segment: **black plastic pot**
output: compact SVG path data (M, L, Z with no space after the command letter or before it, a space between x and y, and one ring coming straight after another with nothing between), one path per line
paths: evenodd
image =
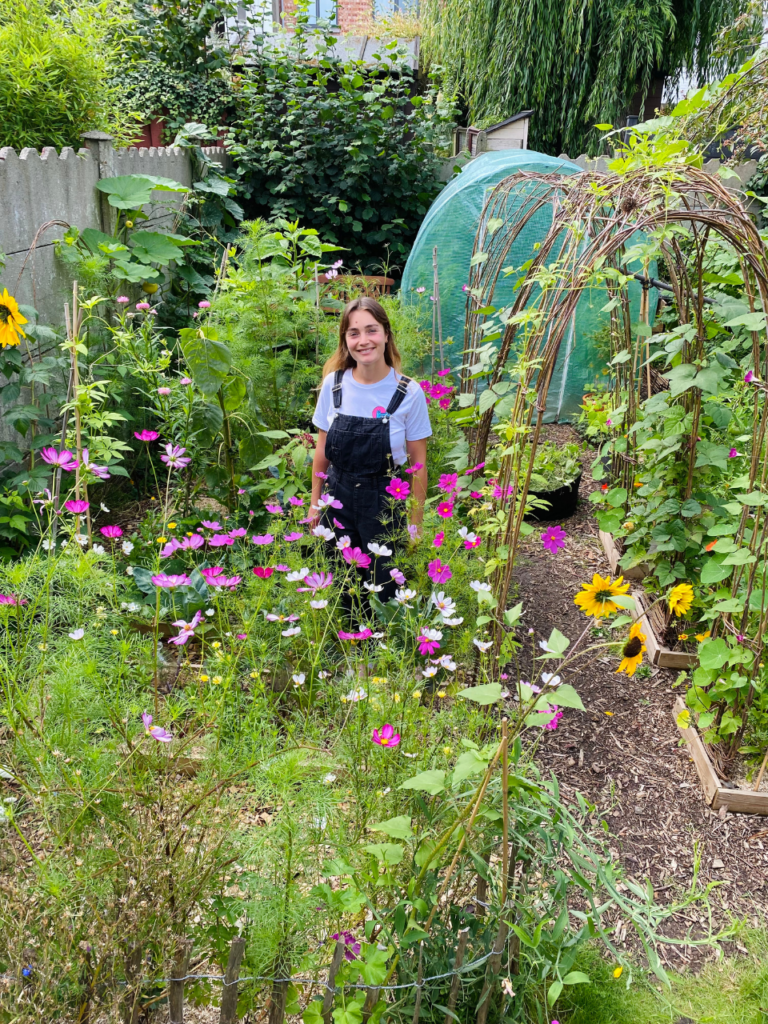
M531 512L526 518L533 521L542 522L560 521L575 514L577 507L579 486L582 475L581 471L573 481L557 489L542 491L529 491L530 494L549 503L549 507L545 509L537 509Z

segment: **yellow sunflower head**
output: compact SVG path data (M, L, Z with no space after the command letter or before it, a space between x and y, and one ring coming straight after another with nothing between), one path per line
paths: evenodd
M634 623L631 628L627 639L622 650L622 660L616 672L625 672L629 677L633 676L637 668L642 662L643 654L646 650L645 642L646 638L639 623Z
M612 614L617 611L619 606L613 602L613 598L628 593L629 583L623 583L623 577L619 577L612 582L609 577L602 578L599 574L595 574L591 584L582 584L582 590L574 599L576 605L588 616L593 616L597 618Z
M694 592L692 586L687 583L682 583L675 586L670 592L667 599L668 606L671 612L680 617L686 614L692 606L694 598Z
M20 336L26 337L21 325L27 323L27 319L19 312L19 308L15 298L10 295L5 288L0 299L0 344L3 348L20 344Z

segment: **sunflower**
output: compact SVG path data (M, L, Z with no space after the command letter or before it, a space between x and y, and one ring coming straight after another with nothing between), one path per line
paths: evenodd
M645 640L646 636L642 633L640 623L634 623L630 630L629 636L622 650L622 660L616 672L625 672L629 677L633 676L636 670L641 663L643 654L646 650Z
M0 344L3 348L20 344L20 336L26 336L20 325L27 323L27 319L20 313L17 302L5 289L0 297Z
M621 576L611 583L610 577L602 578L599 574L595 574L591 584L582 584L583 591L575 596L574 602L586 615L598 618L614 613L618 610L618 606L611 599L620 595L626 594L629 588L629 583L624 583Z
M678 616L682 617L688 612L692 605L694 598L694 594L692 586L687 583L681 583L674 587L670 592L667 599L668 606L671 612Z

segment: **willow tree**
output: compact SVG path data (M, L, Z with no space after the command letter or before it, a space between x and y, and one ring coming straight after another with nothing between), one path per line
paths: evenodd
M653 84L685 74L703 84L711 74L724 73L739 63L739 54L723 53L717 44L721 33L740 21L745 41L759 33L759 14L754 0L422 0L423 44L426 60L444 66L448 83L465 103L472 123L493 123L526 108L535 110L528 143L532 148L556 154L564 151L574 155L598 150L600 133L592 126L605 122L618 124L631 109L641 111ZM644 113L653 117L653 108Z

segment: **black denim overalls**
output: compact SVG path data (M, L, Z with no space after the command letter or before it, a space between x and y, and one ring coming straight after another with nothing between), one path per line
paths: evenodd
M335 372L332 394L336 415L327 434L325 453L330 462L327 485L327 491L344 504L341 510L327 509L325 515L326 524L334 530L337 540L344 535L349 536L352 547L358 547L372 559L371 570L364 573L364 578L385 588L376 596L385 603L394 595L397 584L390 577L392 562L386 557L374 558L367 548L368 543L374 541L385 543L393 550L393 536L405 526L404 502L396 502L394 512L389 512L386 488L396 469L392 458L389 421L404 399L411 378L402 376L383 416L376 418L352 416L341 413L343 369Z

